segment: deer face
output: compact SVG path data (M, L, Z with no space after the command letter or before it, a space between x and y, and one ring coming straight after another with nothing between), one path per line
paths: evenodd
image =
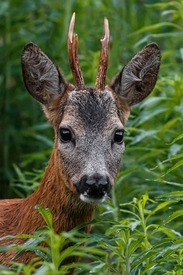
M117 173L122 151L124 150L124 142L123 138L124 134L124 118L120 112L112 93L109 89L107 90L97 92L92 88L82 91L73 91L69 94L63 115L62 120L59 125L58 132L58 146L60 153L60 159L69 179L69 187L74 191L76 189L81 199L87 202L98 202L103 200L109 193L114 182L115 177Z
M76 192L83 201L90 203L95 203L103 201L108 195L113 185L118 169L121 157L121 154L124 150L124 127L128 117L130 107L144 99L152 90L156 82L160 61L160 52L158 46L153 43L148 45L136 55L132 59L118 74L108 86L105 85L105 79L107 66L109 43L109 31L107 18L104 21L104 39L101 40L102 47L98 73L95 88L86 88L79 65L77 54L77 35L73 34L75 16L73 16L70 25L68 37L68 43L69 59L75 82L74 86L68 83L58 69L46 55L35 45L31 43L25 47L22 57L22 65L25 84L31 95L42 104L45 113L55 129L55 147L58 152L60 164L67 180L65 184L72 192Z

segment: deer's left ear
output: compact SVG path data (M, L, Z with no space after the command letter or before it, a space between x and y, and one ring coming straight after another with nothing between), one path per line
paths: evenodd
M129 106L131 106L140 102L146 97L148 96L153 89L155 85L157 78L160 62L161 56L159 47L155 43L151 43L145 47L131 59L131 60L119 73L114 79L111 83L110 86L118 95L126 100Z

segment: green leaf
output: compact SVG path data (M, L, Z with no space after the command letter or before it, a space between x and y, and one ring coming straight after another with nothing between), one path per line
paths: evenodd
M183 134L178 135L174 140L173 138L173 141L169 144L172 144L178 141L179 140L183 139Z
M45 208L40 205L37 205L38 212L41 214L44 220L49 228L50 229L54 228L52 226L52 216L51 212L49 208Z
M157 205L157 207L153 210L152 210L148 216L151 216L155 214L159 211L167 207L170 203L171 202L167 201L162 203L161 203Z
M179 244L172 244L172 245L167 247L163 249L159 252L158 252L154 258L155 262L158 258L166 257L173 253L174 251L177 252L179 248L183 249L183 244L181 243Z
M167 218L164 220L163 221L160 226L163 226L177 218L183 215L183 210L180 210L176 211Z
M174 165L169 169L166 171L166 174L168 174L177 169L183 165L183 159L181 160Z
M183 191L174 191L172 192L171 192L159 197L159 199L169 200L175 202L181 200L183 200Z

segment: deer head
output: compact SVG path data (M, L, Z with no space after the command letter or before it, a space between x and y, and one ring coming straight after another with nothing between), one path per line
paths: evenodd
M129 62L107 86L105 83L108 60L109 42L110 38L109 31L108 20L104 18L104 37L101 41L101 50L99 66L95 87L91 88L85 86L83 76L79 65L77 48L78 38L74 32L75 14L73 14L70 24L68 35L68 49L70 65L73 75L74 81L74 85L67 82L57 66L33 43L29 43L24 49L22 57L22 65L24 81L27 89L32 96L39 102L40 102L47 117L53 126L55 133L54 151L56 156L55 161L59 162L60 171L55 171L55 173L61 172L65 180L64 183L66 188L84 202L95 203L103 201L109 193L114 183L115 178L118 171L121 155L125 148L124 141L124 128L128 118L131 106L138 103L150 94L156 82L160 61L160 51L157 45L153 43L147 45L129 61Z

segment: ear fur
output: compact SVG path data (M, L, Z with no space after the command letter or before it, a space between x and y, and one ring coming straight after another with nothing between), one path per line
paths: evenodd
M126 100L129 106L131 106L140 102L146 97L148 96L153 89L155 85L157 78L160 62L161 56L159 48L155 43L151 43L145 47L131 59L131 60L118 74L111 83L110 86L118 95Z
M24 48L21 60L22 65L23 77L25 85L30 94L38 101L44 105L48 104L59 95L66 90L67 83L58 68L41 50L38 46L32 43L28 43Z

